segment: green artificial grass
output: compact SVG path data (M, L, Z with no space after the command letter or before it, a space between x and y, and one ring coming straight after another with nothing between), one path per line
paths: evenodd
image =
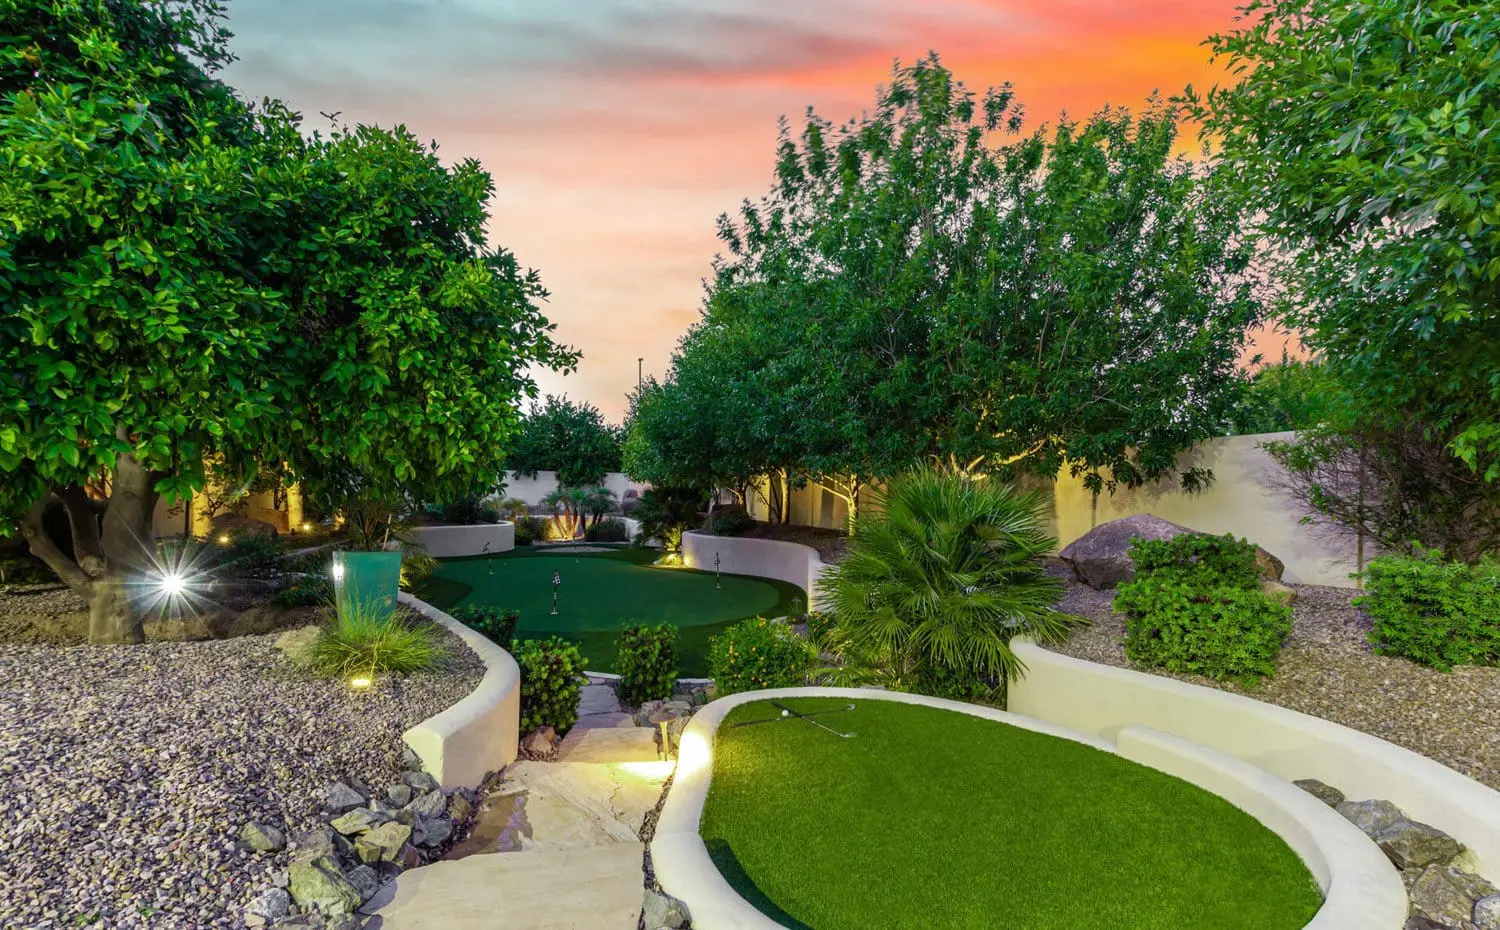
M627 546L605 553L570 554L524 548L498 555L442 560L421 595L444 610L472 603L514 608L521 613L515 636L521 639L560 635L578 643L593 671L612 671L620 630L633 623L671 623L678 627L679 676L706 677L709 638L734 622L750 617L785 615L803 594L796 586L776 580L725 574L718 589L712 572L650 566L660 552ZM561 574L557 616L550 615L553 571Z
M855 699L856 710L815 718L855 737L842 740L797 718L736 728L729 724L779 715L767 701L737 707L717 731L712 783L699 829L721 872L748 900L787 927L826 930L973 928L1183 930L1290 930L1304 926L1321 906L1321 894L1301 860L1279 837L1228 802L1178 779L1077 743L953 712L883 701ZM802 699L781 702L801 712L846 706L846 700Z

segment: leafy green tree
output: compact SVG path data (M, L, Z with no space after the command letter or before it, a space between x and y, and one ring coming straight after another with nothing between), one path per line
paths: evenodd
M326 136L301 134L297 115L273 101L253 110L213 75L228 53L219 4L206 0L169 4L131 0L19 0L0 8L0 368L0 514L19 520L31 550L90 602L92 641L139 642L144 611L152 604L150 522L157 497L181 498L204 487L207 462L240 476L285 471L319 500L361 493L385 500L458 498L491 483L517 426L516 401L535 394L531 366L571 368L577 355L556 345L536 304L546 293L509 253L484 245L491 180L473 160L446 167L408 132L360 126ZM70 516L71 557L43 530L42 515L56 501ZM102 519L95 519L91 492L108 498Z
M1233 413L1229 433L1239 435L1307 429L1328 423L1347 403L1347 396L1320 361L1304 361L1284 358L1281 362L1261 368L1246 384L1244 397Z
M1260 228L1271 254L1283 256L1274 273L1287 292L1286 316L1351 391L1371 428L1400 430L1417 423L1431 442L1449 447L1490 482L1500 476L1500 226L1500 5L1449 0L1413 4L1402 0L1256 0L1247 5L1243 28L1212 38L1215 53L1233 70L1235 81L1189 99L1220 149L1226 193L1261 215Z
M1038 495L1018 493L1003 484L925 469L896 478L880 495L876 514L856 522L846 559L826 572L819 586L836 619L845 660L892 686L970 696L981 681L1001 684L1023 670L1009 644L1015 636L1031 636L1045 642L1060 639L1074 619L1054 609L1062 594L1062 582L1045 571L1044 557L1056 544L1043 530L1043 501Z
M508 468L532 478L541 470L555 471L560 485L571 488L600 484L609 472L618 471L621 466L621 431L607 423L598 409L591 404L549 395L522 418L522 429L507 457Z

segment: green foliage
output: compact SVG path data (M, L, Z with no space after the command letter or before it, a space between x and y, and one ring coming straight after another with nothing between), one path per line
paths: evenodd
M443 505L440 509L441 518L446 523L462 525L493 524L500 521L500 512L498 506L489 501L474 497L463 497Z
M1053 609L1063 593L1061 580L1046 573L1044 557L1056 544L1043 530L1043 500L1036 494L1021 494L1002 484L922 469L893 480L878 497L874 512L857 522L846 559L825 573L819 586L842 631L845 663L875 671L886 685L910 690L938 680L953 688L951 673L995 685L1021 673L1021 664L1009 647L1014 636L1030 636L1044 642L1059 640L1077 620Z
M753 527L755 520L742 508L733 507L721 510L715 510L710 520L709 529L714 535L723 536L738 536Z
M784 621L755 618L732 625L711 640L709 658L710 673L721 696L745 691L805 685L817 658L810 645L795 634Z
M1255 546L1230 535L1219 537L1185 533L1170 540L1132 540L1130 554L1135 566L1135 578L1119 587L1113 608L1126 616L1124 652L1133 663L1217 679L1246 679L1274 675L1280 648L1292 629L1292 608L1259 590L1261 577L1255 561Z
M449 654L441 631L438 627L407 614L373 610L352 606L336 613L322 628L301 659L314 672L332 677L344 677L385 673L406 674L429 670L443 663Z
M597 408L586 402L573 402L566 398L548 395L543 403L535 406L522 418L521 429L507 456L507 466L516 472L533 478L542 470L556 471L559 485L566 487L597 485L611 472L621 468L621 431L605 422Z
M1383 556L1372 561L1361 580L1367 594L1355 601L1374 622L1369 638L1377 653L1400 656L1446 672L1458 665L1500 665L1500 563L1488 558L1472 565L1446 560L1438 550L1419 550L1416 556Z
M1202 99L1188 98L1222 153L1224 194L1260 214L1266 254L1282 258L1271 272L1286 300L1286 316L1350 390L1361 414L1380 427L1416 422L1492 482L1500 474L1500 301L1500 82L1500 5L1462 0L1255 0L1238 30L1212 39L1216 54L1237 76Z
M409 592L419 590L438 567L438 561L421 546L404 545L402 549L402 557L399 580L400 589Z
M590 541L601 542L628 542L628 527L622 519L613 517L603 519L586 530L585 538Z
M497 506L497 511L502 519L514 522L529 514L528 504L523 500L514 497L501 500Z
M1262 367L1246 385L1243 400L1233 412L1229 430L1230 435L1241 435L1309 429L1330 422L1347 399L1322 363L1285 359L1279 363Z
M524 640L518 643L513 654L521 670L521 710L520 729L523 736L542 726L552 726L560 736L565 733L575 724L586 662L576 645L557 636L543 640Z
M656 626L634 625L623 628L619 639L615 669L620 675L619 696L624 705L638 707L649 701L670 699L676 684L678 673L676 647L678 629L671 624L665 623Z
M201 544L210 557L207 561L222 575L228 577L271 578L287 570L282 561L287 551L286 544L279 536L247 532L231 535L228 544L206 541Z
M520 617L519 612L510 608L502 608L491 605L469 604L454 609L450 614L458 621L484 635L502 648L510 651L514 638L514 633Z
M707 502L707 493L695 488L671 486L660 486L647 489L642 495L633 516L641 524L637 542L643 543L653 538L661 540L665 553L680 553L682 534L688 527L697 523L700 510Z
M627 444L627 470L655 482L741 487L750 476L780 471L834 486L848 499L858 484L934 460L1008 479L1025 474L1054 476L1065 463L1096 489L1141 483L1176 472L1178 452L1222 430L1239 392L1237 363L1247 327L1259 318L1240 212L1212 195L1203 168L1177 156L1177 112L1154 99L1137 115L1110 108L1081 123L1064 120L1007 141L999 133L1021 130L1020 109L1008 85L976 96L933 57L896 70L865 114L841 127L812 113L798 137L783 127L770 192L719 224L726 257L717 265L701 322L681 341L668 379L640 390ZM1191 487L1208 476L1192 469L1182 476Z
M528 546L539 540L544 540L546 536L546 521L539 517L527 516L520 516L515 521L515 545L520 546Z
M289 584L277 590L272 596L272 600L277 606L288 609L293 608L329 605L334 604L334 591L329 581L324 575L309 575L294 580Z
M1197 588L1224 586L1243 589L1257 589L1262 576L1256 560L1257 546L1244 539L1238 539L1231 534L1217 536L1193 533L1184 533L1167 540L1136 539L1131 542L1130 553L1137 576L1144 574L1168 579Z

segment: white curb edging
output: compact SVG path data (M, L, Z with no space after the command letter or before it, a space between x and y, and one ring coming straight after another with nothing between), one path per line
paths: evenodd
M513 657L483 635L467 627L433 606L404 592L399 595L399 601L461 638L481 659L487 670L475 689L452 706L404 731L403 740L423 762L424 770L437 779L445 790L479 785L488 773L501 769L517 758L519 735L520 671Z
M1291 784L1237 760L1141 726L1122 729L1120 745L1054 724L991 708L906 693L858 689L812 687L745 692L716 700L697 712L683 733L674 783L662 808L650 847L653 869L664 892L685 902L696 930L776 930L782 926L742 899L717 870L700 835L699 826L711 780L714 733L730 711L744 703L780 698L829 697L892 701L954 711L1077 742L1163 771L1225 798L1279 834L1307 864L1326 894L1324 904L1308 927L1317 930L1399 930L1406 918L1406 894L1400 878L1378 848L1335 812Z
M714 558L720 556L719 568L723 573L776 579L795 585L804 591L809 611L822 609L822 599L817 590L817 582L830 566L822 562L817 550L799 543L750 537L729 537L717 536L702 530L683 532L681 549L684 565L702 571L715 571Z

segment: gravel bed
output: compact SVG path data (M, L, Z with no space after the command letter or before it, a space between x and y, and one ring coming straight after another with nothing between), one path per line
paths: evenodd
M774 524L757 521L739 535L744 537L787 541L807 546L816 550L821 560L830 564L841 562L848 552L848 535L837 530L788 524Z
M340 682L307 678L289 665L267 634L218 641L115 646L0 645L0 876L0 927L170 930L241 926L241 907L286 866L286 854L260 855L239 851L234 840L247 820L261 821L294 833L317 826L318 789L336 779L357 778L377 786L400 779L401 732L473 691L484 665L456 636L448 669L426 675L381 679L370 692L354 693Z
M1445 674L1399 658L1373 655L1366 639L1370 621L1349 602L1359 593L1350 589L1292 584L1299 596L1294 606L1294 628L1280 656L1277 675L1248 688L1191 675L1176 675L1157 669L1140 670L1239 693L1351 727L1421 753L1491 787L1500 790L1500 668L1463 667ZM1093 623L1074 632L1056 651L1079 658L1121 667L1133 667L1123 654L1124 619L1112 611L1113 591L1096 591L1071 579L1060 609L1090 619Z

